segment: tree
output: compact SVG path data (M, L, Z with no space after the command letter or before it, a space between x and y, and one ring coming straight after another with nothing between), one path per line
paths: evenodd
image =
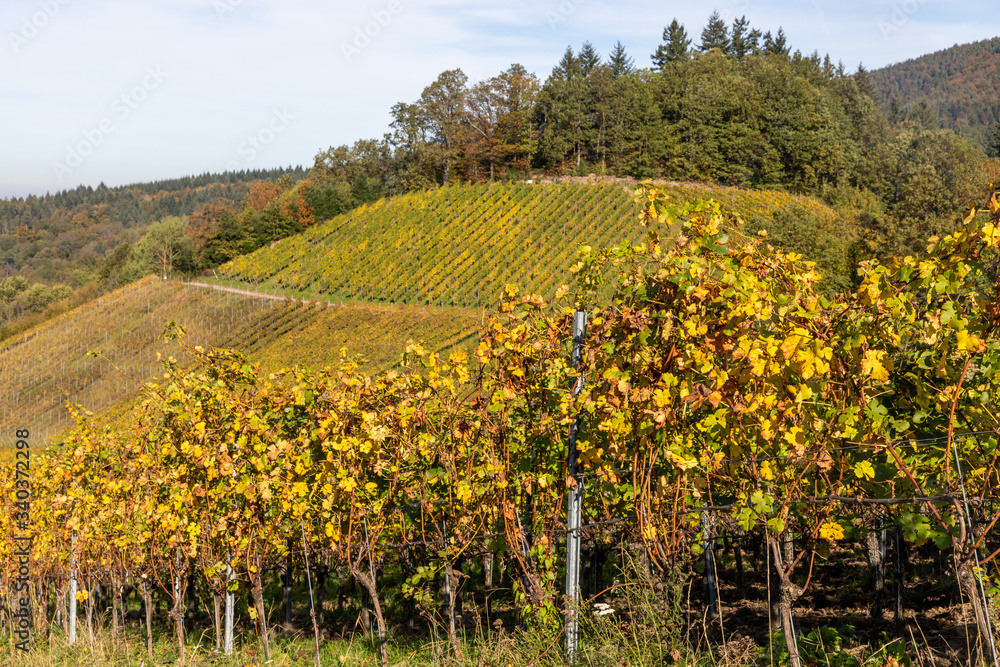
M898 93L893 93L889 100L886 116L890 124L895 125L905 120L906 115L903 109L902 101Z
M123 242L116 246L114 251L105 258L101 265L98 276L102 283L113 288L130 281L123 280L123 271L126 265L132 258L132 248L127 242ZM2 300L2 294L0 294L0 300Z
M537 79L522 66L515 63L511 68L497 76L478 83L471 88L467 100L467 113L470 130L468 141L468 152L478 161L485 161L489 168L489 179L493 180L496 165L506 162L523 171L530 167L530 160L535 147L530 116L539 87Z
M633 59L627 55L624 45L618 40L609 58L609 64L613 78L617 79L622 76L635 72L635 68Z
M1000 158L1000 122L994 124L991 134L988 149L988 156L994 158Z
M912 109L909 115L909 119L913 121L920 129L930 131L938 129L939 118L937 113L931 106L926 99L921 99Z
M547 168L558 168L569 158L574 159L577 170L581 165L583 146L582 126L585 118L584 104L587 91L580 62L570 46L569 46L540 91L536 108L536 119L539 129L539 148L541 161Z
M727 27L725 22L716 10L710 17L707 25L702 32L700 48L701 52L706 52L712 49L718 49L724 54L729 54L731 44Z
M496 164L502 157L501 140L496 134L500 117L503 112L503 94L502 83L497 76L477 83L469 91L466 101L466 107L470 132L467 151L475 157L472 167L478 166L479 161L484 161L488 165L489 179L492 183Z
M393 119L390 125L391 133L386 136L386 140L394 149L393 172L390 177L389 190L403 192L433 187L435 166L432 162L429 148L430 130L428 122L419 105L400 102L393 106L390 113Z
M590 41L585 41L578 55L581 71L584 76L589 75L601 62L600 54L596 50Z
M835 70L828 52L823 59L822 70L825 79L829 80L834 78Z
M779 27L777 35L773 39L770 32L765 33L763 39L764 40L763 47L765 53L784 56L789 56L790 48L787 44L787 39L782 27Z
M433 143L435 161L440 169L443 184L448 186L452 167L460 154L463 136L466 130L466 99L468 92L466 88L467 77L460 68L443 72L435 81L424 89L418 103L419 109Z
M352 198L357 205L377 201L382 195L382 190L378 181L374 181L368 177L367 173L362 171L357 174L352 184L351 191Z
M178 217L170 217L150 226L147 232L136 244L133 250L135 258L146 271L154 271L161 272L164 276L189 261L190 247L190 241L185 232L186 224L184 220Z
M356 204L352 192L352 186L341 180L330 179L310 180L304 189L304 197L318 220L328 220L353 208ZM363 176L365 172L359 172L354 181Z
M759 31L751 30L749 26L749 22L746 16L742 16L738 19L734 20L731 30L730 43L730 54L738 58L743 58L748 55L755 53L758 47L757 41L760 35Z
M530 168L532 158L537 149L538 141L533 122L534 110L541 86L538 78L519 64L513 64L509 69L503 72L497 77L503 105L503 112L497 121L497 135L501 142L504 161L524 173Z
M863 64L859 64L858 70L854 76L857 85L860 92L868 97L872 100L877 102L879 98L878 92L872 79L868 72L864 67Z
M685 62L690 59L691 40L688 36L685 29L675 18L668 27L664 28L663 35L663 42L652 56L652 61L655 68L662 71L668 63Z

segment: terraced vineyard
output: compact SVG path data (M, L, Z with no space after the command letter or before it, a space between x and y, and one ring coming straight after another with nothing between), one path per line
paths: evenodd
M348 301L472 306L493 304L505 284L516 283L524 290L549 295L570 279L569 269L580 244L606 248L625 240L638 242L645 233L636 223L640 208L627 187L613 183L594 185L581 184L458 186L376 202L224 265L219 271L224 278L298 294ZM840 220L836 212L816 200L772 191L753 191L693 185L669 185L665 188L680 202L711 195L755 227L776 231L794 224L801 247L789 248L807 255L825 255L826 246L848 243L855 233ZM825 273L838 276L844 273L842 251L829 260L818 258Z
M157 339L171 319L186 327L190 344L233 347L249 353L269 370L298 363L319 366L335 361L341 347L364 357L371 371L393 365L410 338L439 349L473 340L483 307L494 303L506 282L550 296L560 284L572 282L569 269L582 242L599 248L642 239L644 232L636 222L640 207L625 185L595 184L460 186L384 200L340 217L224 266L221 279L233 287L253 286L254 294L245 294L146 278L53 320L0 346L0 438L30 423L34 432L50 440L71 423L65 404L77 404L110 418L129 409L140 386L160 371L157 354L180 356L179 347ZM830 208L812 199L776 192L675 184L665 188L678 203L701 197L716 198L751 224L748 233L763 227L780 239L786 223L805 246L794 249L809 256L853 233ZM310 298L312 305L279 298L284 294ZM820 266L836 276L840 267ZM87 355L98 349L104 356Z
M72 424L66 403L76 404L109 418L128 410L143 383L160 373L158 354L183 358L177 342L165 342L159 338L167 322L174 321L186 327L188 344L231 347L248 352L268 370L298 364L321 366L334 361L342 347L366 359L365 366L373 370L392 367L409 339L421 340L434 349L447 348L474 337L479 318L475 310L357 305L311 304L228 292L170 281L146 278L85 305L5 343L0 352L0 447L10 447L15 429L27 427L48 441ZM88 355L89 350L102 352L101 356Z

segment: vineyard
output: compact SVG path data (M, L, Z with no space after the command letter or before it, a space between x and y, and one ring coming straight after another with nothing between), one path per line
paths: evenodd
M551 297L558 287L571 281L576 249L585 244L597 247L644 238L634 223L641 210L626 187L612 184L474 185L451 187L376 202L226 264L219 270L226 278L252 285L261 285L309 298L316 295L335 300L469 306L491 306L505 285L512 282L526 291ZM830 208L812 199L778 192L691 185L667 185L666 190L679 199L712 196L750 223L753 231L764 229L779 233L787 249L820 259L825 275L839 280L848 273L844 249L857 232Z
M17 431L18 461L2 479L3 590L22 592L2 609L11 653L29 625L37 638L69 638L82 653L102 629L114 637L114 651L161 664L217 652L288 664L343 664L330 636L370 636L369 662L412 665L423 644L432 664L773 664L808 665L993 664L997 568L998 422L994 408L1000 389L999 203L968 215L961 231L929 241L929 256L868 265L858 290L838 297L824 295L814 263L733 231L740 225L713 202L682 203L649 185L638 191L645 241L582 249L574 267L575 286L552 300L508 286L473 350L440 350L410 341L397 367L367 372L346 353L322 370L300 367L269 374L241 351L204 349L177 327L168 327L167 343L183 347L188 363L167 360L136 411L107 429L82 416L58 452L36 453L28 431ZM864 643L858 647L837 615L856 621L858 605L871 615ZM154 655L154 636L173 635L174 649ZM78 610L85 614L86 641L76 636ZM283 636L306 637L289 654Z
M366 359L365 367L374 370L394 365L407 339L422 339L435 349L450 347L474 335L479 316L471 310L430 308L410 309L356 305L310 304L281 299L265 294L238 294L146 277L5 342L0 351L0 446L12 451L14 430L30 423L38 440L50 441L75 423L67 408L67 403L115 417L131 408L142 385L161 372L160 359L175 356L183 362L186 358L180 345L159 338L165 326L173 321L186 327L188 343L208 347L222 346L242 350L260 360L266 370L274 370L297 363L327 364L338 358L341 346Z

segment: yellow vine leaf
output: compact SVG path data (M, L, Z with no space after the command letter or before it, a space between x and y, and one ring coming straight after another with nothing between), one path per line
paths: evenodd
M862 479L874 479L875 475L875 470L869 461L859 461L854 467L854 473L857 478Z
M834 541L844 539L844 531L838 522L825 522L820 528L820 537L827 540L832 540Z
M883 382L888 381L889 374L883 363L886 352L882 350L870 350L865 351L862 363L862 372L865 376L869 376L876 380Z

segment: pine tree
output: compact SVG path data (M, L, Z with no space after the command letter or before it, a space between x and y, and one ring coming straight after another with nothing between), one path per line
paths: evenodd
M723 54L729 54L730 46L730 40L727 27L725 22L716 10L709 18L708 24L702 32L700 50L706 52L717 47Z
M902 101L898 93L893 93L889 100L886 116L890 124L894 125L904 120L905 120L906 115L903 109Z
M612 75L615 79L635 72L635 68L633 59L627 55L624 45L618 40L609 58L609 65L611 69Z
M822 67L825 78L829 80L833 78L835 73L835 69L830 58L829 54L827 53L823 61Z
M596 50L590 41L585 41L577 57L579 61L582 73L585 77L600 64L601 60L600 54Z
M669 26L664 29L663 36L663 42L657 49L652 59L655 68L662 71L668 63L686 61L690 59L690 51L691 41L682 25L675 18Z
M921 99L913 108L910 113L909 117L921 130L932 131L938 129L938 115L925 98Z
M558 168L568 160L574 160L578 171L582 160L583 140L583 125L585 121L585 105L587 93L580 58L574 54L571 47L567 47L563 57L553 70L540 91L535 107L536 123L539 130L538 158L548 168Z
M733 22L731 30L730 53L738 58L742 58L752 53L752 46L750 42L750 36L751 32L748 20L745 15Z
M763 41L763 49L765 53L777 55L788 56L790 49L787 45L787 39L782 27L779 27L778 33L773 38L770 31L764 34Z
M854 76L859 91L874 101L878 101L878 93L874 83L869 74L862 64L859 64L858 70Z

